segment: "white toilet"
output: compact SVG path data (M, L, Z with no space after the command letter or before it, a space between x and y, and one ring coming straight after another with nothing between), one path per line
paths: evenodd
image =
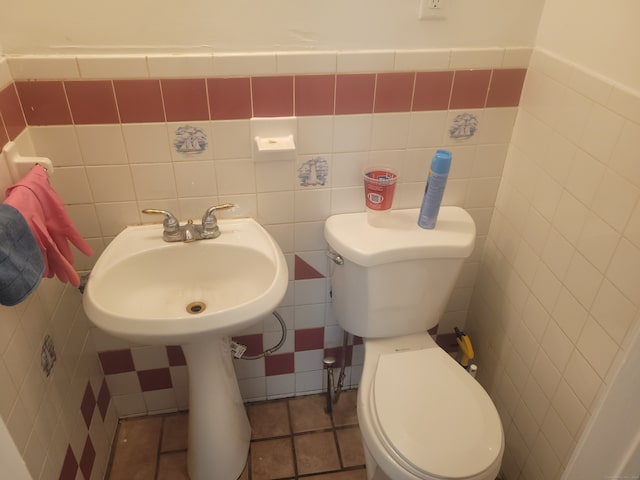
M368 480L432 480L439 479L494 480L499 472L504 446L502 426L496 409L487 393L464 369L435 343L427 331L437 324L445 308L464 261L472 252L475 236L475 225L468 213L459 207L441 207L436 229L427 230L417 227L418 209L390 211L383 228L369 225L366 212L331 216L325 223L325 237L331 248L344 262L335 257L331 278L333 308L339 323L346 331L364 338L364 366L358 394L357 412L365 450Z

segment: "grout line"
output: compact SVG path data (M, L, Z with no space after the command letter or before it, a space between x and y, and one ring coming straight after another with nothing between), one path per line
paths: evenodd
M160 431L157 447L156 458L155 466L154 479L157 480L159 474L160 468L160 459L162 442L165 431L165 420L166 416L162 416L161 426Z
M246 467L247 473L247 478L248 480L252 480L252 471L251 466L252 468L251 455L251 450L250 448L247 457Z
M347 467L337 470L328 470L330 471L311 473L301 475L295 479L311 478L320 476L338 474L338 473L354 471L363 470L366 468L363 466L356 466L354 467Z
M117 425L113 440L112 439L111 445L109 459L105 473L105 480L109 479L111 474L113 462L115 456L115 452L117 448L121 427L122 419L118 419Z
M293 459L294 477L296 479L298 478L298 474L297 457L295 447L293 427L291 411L290 410L290 401L287 399L286 404L288 417L289 421L290 439Z
M334 403L332 399L330 399L331 403L331 410L329 414L331 420L332 430L335 445L339 463L340 467L340 471L344 470L344 465L342 457L342 453L340 447L334 417L334 407L337 406L337 401ZM343 351L342 362L346 362L346 356ZM333 389L333 385L327 385L327 389ZM339 401L339 396L337 400Z

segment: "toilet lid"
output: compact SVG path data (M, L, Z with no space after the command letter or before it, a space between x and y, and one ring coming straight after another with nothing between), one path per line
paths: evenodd
M439 478L465 478L479 474L492 466L501 453L503 444L502 428L496 409L484 389L439 347L380 355L374 381L372 402L382 442L389 453L403 466L419 476L425 474Z

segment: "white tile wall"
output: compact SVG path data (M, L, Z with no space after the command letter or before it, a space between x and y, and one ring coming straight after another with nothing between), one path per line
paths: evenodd
M12 84L13 80L9 65L5 56L0 61L0 88L4 89L6 86Z
M136 198L140 201L146 201L164 199L175 199L177 194L173 166L167 163L156 164L150 163L148 164L139 164L130 166Z
M24 55L12 59L10 63L11 75L14 80L45 79L73 79L81 77L79 71L76 57L71 55L46 55L42 56L36 55Z
M96 202L115 202L132 201L136 199L135 190L131 170L129 165L120 165L116 166L91 166L86 168L86 172L93 197Z
M79 125L75 127L78 141L84 165L103 165L126 164L128 163L121 125Z
M213 54L201 53L203 54L157 55L151 55L147 56L147 63L150 77L155 78L167 78L176 77L180 78L195 77L207 77L213 75Z
M30 128L29 131L33 144L36 150L46 149L48 156L56 167L67 166L78 166L83 165L83 158L78 141L77 133L74 126L66 125L61 126L35 126Z
M277 64L277 72L281 74L308 74L332 72L336 72L336 56L334 52L279 52L276 54Z
M342 73L371 72L377 72L392 71L393 69L395 54L393 51L383 50L379 51L346 51L337 53L337 72Z
M526 68L532 55L531 47L509 47L499 48L396 50L340 52L336 51L296 52L197 53L163 54L97 55L12 55L6 61L6 81L2 85L8 84L12 80L98 78L173 78L250 75L334 73L338 71L390 71L441 70L453 68L470 69L491 66L507 68ZM563 71L567 77L571 74L571 86L582 93L588 92L606 99L612 89L611 85L577 69ZM628 110L632 108L628 102L629 93L617 87L609 102Z
M50 155L57 168L52 180L79 228L98 251L127 225L159 220L139 212L144 207L167 208L182 218L199 218L206 207L221 202L237 202L238 208L221 216L254 216L270 230L285 252L292 272L294 254L298 254L319 271L327 274L322 226L329 214L363 211L362 167L378 163L394 164L401 172L395 207L417 207L421 200L429 162L435 148L447 145L454 151L455 162L444 203L467 207L478 223L477 248L462 277L443 323L448 329L463 322L484 246L517 109L472 110L480 119L479 133L468 141L451 140L446 132L458 111L391 114L303 117L296 119L298 160L271 165L252 162L251 122L244 120L187 123L206 132L208 139L207 149L198 155L175 152L175 131L186 123L30 127L20 140L36 153ZM77 411L64 399L83 394L82 378L93 376L94 362L77 362L81 355L91 355L92 342L86 342L86 317L76 314L78 300L74 291L66 290L59 303L60 285L40 287L33 305L0 310L0 383L0 412L35 470L59 471L67 442L77 451L82 440ZM448 50L190 55L17 57L8 60L16 79L54 78L57 70L67 78L129 78L322 73L326 72L431 70L485 66L526 66L530 49L513 49L452 52ZM325 327L325 346L340 346L343 337L329 306L327 279L291 281L281 311L289 329ZM174 390L142 393L135 374L110 375L108 380L115 402L107 418L110 429L116 417L188 406L186 367L170 367ZM262 399L320 390L324 378L316 365L320 352L297 352L299 368L296 373L267 378L258 375L261 364L249 362L238 368L242 393L246 399ZM501 280L518 311L529 312L520 329L531 329L529 338L524 335L504 355L510 360L509 375L520 377L533 357L546 377L553 363L533 347L544 335L550 314L543 320L536 313L546 312L544 302L524 296L528 283L522 282L516 288ZM531 268L547 240L537 227L550 229L556 207L549 201L544 213L522 215L522 201L514 201L505 225L517 216L536 233L526 237L529 249L513 247L513 258L518 258L518 272L551 297L556 289L551 282ZM602 331L620 341L633 319L635 304L626 305L624 321L611 313L612 290L625 297L619 285L631 285L634 279L609 266L609 290L599 290L591 320L602 327L582 339L582 349L588 352ZM623 111L617 113L625 122L620 128L623 141L604 147L580 136L585 152L617 174L610 182L628 181L626 192L633 194L640 184L629 178L635 131ZM37 336L49 324L55 341L65 346L51 384L41 405L15 381L37 378L31 366L36 354ZM166 352L136 345L93 332L98 350L133 347L135 363L139 368L166 366ZM314 156L322 156L329 162L329 180L325 186L300 187L295 168ZM512 416L526 379L502 381L500 401ZM618 219L612 206L603 201L602 220L619 233L625 228L626 219ZM347 384L357 385L361 374L362 346L354 346L354 366L348 369ZM519 418L522 425L538 424L542 414L522 402ZM530 186L529 201L534 183L525 165L510 175L521 179L516 186ZM551 398L556 388L535 377L528 386ZM279 326L266 321L255 330L265 332L265 341L277 340ZM637 250L640 228L630 223L627 232L629 246ZM560 202L563 190L559 183L557 196L540 182L540 199L550 196ZM545 442L532 434L531 443L538 441L537 460L552 442L547 434ZM599 128L598 117L589 110L584 123L593 129ZM591 236L585 234L581 254L589 260ZM524 152L543 148L535 141L517 147ZM104 438L94 440L94 445L109 445L112 432L107 429ZM59 421L52 425L44 417L53 408ZM43 311L52 321L28 323L26 319L40 319ZM555 174L561 162L549 162L548 169ZM604 355L596 371L604 369L610 357ZM580 111L584 104L576 100L567 106ZM509 236L505 233L499 247L508 249ZM40 392L43 386L34 380L28 387ZM0 83L7 68L4 60L0 62ZM51 437L51 455L41 455ZM605 230L594 224L593 235L601 236ZM587 89L591 84L577 76L575 81ZM544 125L532 112L530 124ZM108 454L98 450L97 458L104 463ZM294 335L290 335L286 350L292 352ZM44 432L35 440L30 433L33 429ZM492 239L489 247L502 254ZM87 269L96 258L83 261ZM613 126L608 138L616 136Z
M213 144L213 158L219 159L251 158L252 139L250 133L251 129L250 122L246 120L234 120L232 121L217 121L211 122L211 140Z
M178 197L193 197L197 196L208 197L218 195L216 172L214 161L200 161L198 162L187 162L175 163L173 166L175 177L176 189Z
M451 51L450 64L450 68L455 69L476 69L501 67L504 56L504 49L500 48L483 48L481 49L454 49Z
M77 61L81 77L89 79L120 78L128 79L131 78L144 78L149 76L146 58L144 55L138 55L132 54L130 55L78 55Z
M447 49L425 51L417 50L404 50L396 52L395 58L394 71L400 71L434 70L444 70L449 69L451 52Z
M95 479L104 476L110 447L117 423L113 404L104 424L99 414L93 419L91 432L87 428L78 410L87 385L90 381L95 391L99 391L103 375L98 363L95 347L89 336L89 323L81 308L81 295L75 288L63 286L57 279L43 279L34 293L23 303L14 307L1 307L2 341L0 345L0 413L33 478L38 479L58 478L67 446L71 445L75 455L79 460L88 434L96 450ZM40 368L40 349L45 335L51 335L56 349L57 360L50 376L46 377Z
M253 75L269 75L277 73L276 53L260 53L214 54L213 63L215 76L230 76Z
M126 152L126 157L130 163L159 163L171 161L171 153L167 128L164 124L125 124L121 126ZM120 140L116 138L115 144L120 144ZM94 127L102 130L105 126L100 127Z
M498 405L507 438L503 470L508 479L560 478L597 399L625 345L626 336L639 326L640 238L632 233L633 241L624 237L624 231L638 231L634 213L640 199L640 172L637 160L640 132L634 110L614 100L614 85L605 79L537 50L533 55L507 157L468 318L467 330L475 340L481 379ZM627 94L627 102L637 105L636 99ZM485 110L483 121L491 114Z

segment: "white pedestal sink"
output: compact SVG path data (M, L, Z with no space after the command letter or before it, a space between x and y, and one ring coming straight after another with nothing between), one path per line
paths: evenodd
M227 338L272 313L284 296L288 282L287 266L282 252L267 232L253 219L218 220L222 236L215 239L187 243L162 241L162 225L129 226L112 241L96 263L84 293L83 303L87 315L96 326L113 335L144 344L181 344L188 363L190 400L188 466L191 480L232 480L238 478L244 468L249 448L250 428L235 375Z

